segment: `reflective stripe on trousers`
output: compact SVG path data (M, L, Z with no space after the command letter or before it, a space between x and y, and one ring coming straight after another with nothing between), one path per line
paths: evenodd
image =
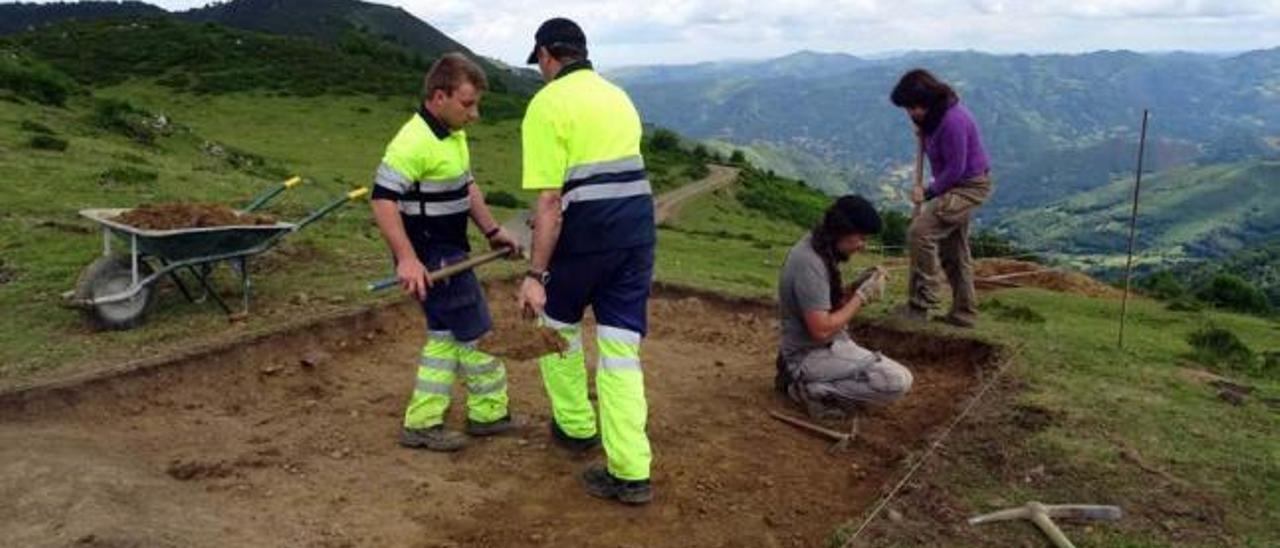
M508 403L506 371L501 361L475 348L475 342L459 343L448 331L432 331L422 351L415 389L405 412L404 423L405 428L425 428L441 424L450 403L452 386L459 368L466 377L468 418L476 422L492 422L507 415Z
M641 334L624 329L601 325L597 330L599 361L596 377L600 414L600 431L611 474L625 480L643 480L649 478L652 455L646 432L647 408L640 358ZM544 324L555 329L578 350L543 356L539 362L556 421L564 432L572 437L587 438L597 433L594 411L588 398L587 376L584 354L581 350L581 330L579 325L559 323L550 318L544 318Z

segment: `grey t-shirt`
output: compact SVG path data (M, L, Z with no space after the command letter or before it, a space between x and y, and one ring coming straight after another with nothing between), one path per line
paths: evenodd
M849 334L843 330L831 340L817 341L810 336L804 320L805 311L829 311L832 307L830 296L830 283L824 262L811 245L811 235L806 235L790 249L783 267L778 292L781 333L781 350L784 360L792 364L798 363L811 350L826 346L836 339L849 339Z

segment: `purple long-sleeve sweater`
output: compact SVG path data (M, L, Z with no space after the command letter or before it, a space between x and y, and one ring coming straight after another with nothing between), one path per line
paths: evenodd
M985 175L989 172L989 163L979 134L978 127L971 114L962 104L956 103L950 107L943 117L936 130L925 138L925 147L934 180L927 190L929 197L940 196L964 181Z

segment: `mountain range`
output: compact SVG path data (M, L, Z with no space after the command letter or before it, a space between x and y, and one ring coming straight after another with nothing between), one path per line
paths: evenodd
M1280 48L1228 56L1185 53L1146 54L1124 51L1105 51L1076 55L994 55L972 52L922 52L872 60L844 54L804 52L766 61L743 61L664 67L634 67L611 72L633 96L649 122L673 128L689 136L744 148L767 166L833 193L851 190L873 193L884 199L898 199L909 178L914 149L905 116L887 98L898 77L909 68L926 67L953 84L979 120L1000 189L985 213L993 219L1012 211L1044 205L1110 183L1114 177L1133 170L1143 108L1153 111L1147 166L1155 172L1190 164L1211 164L1280 155Z

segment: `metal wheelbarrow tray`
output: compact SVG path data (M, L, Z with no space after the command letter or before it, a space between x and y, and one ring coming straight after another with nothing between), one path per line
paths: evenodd
M363 197L368 191L362 188L351 192L319 209L297 223L279 222L269 225L238 225L160 230L141 229L114 220L129 209L88 209L80 211L80 215L100 225L103 233L103 254L83 271L75 288L69 295L69 305L83 310L98 328L115 330L128 329L141 325L154 298L154 284L165 278L171 279L184 297L191 302L214 301L227 315L240 316L248 313L252 285L248 265L249 258L272 248L286 235L299 230L346 203ZM242 311L234 313L208 280L219 262L227 262L241 281ZM295 178L268 192L245 208L245 212L255 210L284 189L298 184L299 180ZM127 254L113 252L113 241L116 237L126 241ZM183 271L199 285L200 293L196 294L180 275Z

